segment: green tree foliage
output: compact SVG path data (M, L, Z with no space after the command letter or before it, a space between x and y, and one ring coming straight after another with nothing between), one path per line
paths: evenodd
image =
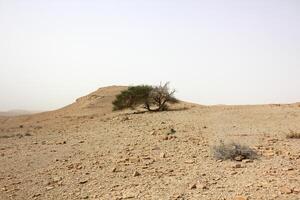
M114 110L121 110L127 108L134 108L140 105L142 105L149 111L164 111L168 109L168 103L177 103L178 101L174 96L175 90L170 90L169 87L169 83L165 83L167 84L156 86L142 85L129 87L128 89L123 91L118 95L117 95L115 100L113 102Z

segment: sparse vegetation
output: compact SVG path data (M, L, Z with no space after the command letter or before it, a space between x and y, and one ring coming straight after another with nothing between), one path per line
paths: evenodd
M170 90L169 85L169 83L165 83L167 84L156 86L142 85L136 86L132 86L125 90L120 93L113 102L114 110L120 110L128 108L134 108L140 105L142 105L149 111L163 111L168 110L168 104L171 103L177 103L178 101L174 96L175 90Z
M286 136L287 138L294 139L300 139L300 132L296 132L292 130L290 130L290 131Z
M228 144L225 144L222 140L219 145L213 147L213 153L215 158L221 160L233 160L240 161L244 159L253 159L257 158L257 154L254 150L247 146L239 144L233 142Z

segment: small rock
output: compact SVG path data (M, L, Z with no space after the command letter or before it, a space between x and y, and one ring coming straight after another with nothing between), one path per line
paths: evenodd
M235 171L233 172L231 172L230 175L236 175L238 173Z
M192 164L196 162L193 160L187 160L183 162L187 164Z
M80 198L83 199L88 199L90 197L88 195L84 195Z
M281 169L284 171L291 171L295 169L292 167L287 167L285 168Z
M80 180L79 183L80 184L84 184L88 182L88 179L82 179L84 180Z
M242 161L245 157L241 155L239 155L235 157L234 160L237 161Z
M294 191L293 190L287 187L281 187L280 190L281 194L290 194Z
M161 154L160 152L160 157L163 158L167 157L166 156L164 152L162 152Z
M170 130L170 134L175 134L176 132L176 130L172 128Z
M79 165L75 168L79 170L83 168L81 167L83 166Z
M134 177L140 176L141 174L139 172L135 171L133 174Z
M168 136L164 136L163 135L162 140L168 140L170 138Z
M58 182L62 180L62 177L53 177L53 182Z
M245 159L241 161L244 163L252 163L254 161L249 159Z
M300 186L299 188L295 188L293 189L293 193L297 193L296 194L300 193Z
M207 184L203 183L199 183L199 181L196 186L197 188L202 189L208 189L208 188Z
M242 165L240 164L237 164L233 165L233 168L242 168Z
M197 188L197 184L196 183L192 183L194 184L191 184L190 189L196 189Z
M114 172L118 171L117 170L115 166L111 171Z
M48 191L53 189L55 188L51 186L47 186L46 189Z
M36 198L42 195L40 193L36 193L38 194L35 194L31 197Z

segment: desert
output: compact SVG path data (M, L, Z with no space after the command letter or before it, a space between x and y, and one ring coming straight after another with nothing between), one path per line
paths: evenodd
M282 104L231 106L221 105L207 106L181 101L168 111L160 112L138 112L134 110L112 111L112 102L118 93L128 87L120 86L103 87L86 96L77 99L73 104L57 110L35 114L10 117L0 117L0 199L6 200L13 199L112 199L116 200L127 199L185 199L256 200L261 199L296 200L300 199L300 139L286 137L291 132L300 133L300 104ZM257 159L229 160L221 160L214 157L211 149L221 141L239 143L253 148L258 154Z

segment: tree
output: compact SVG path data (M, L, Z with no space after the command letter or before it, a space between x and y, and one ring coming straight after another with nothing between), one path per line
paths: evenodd
M174 96L175 90L170 90L169 87L169 83L165 83L167 84L156 86L142 85L138 86L134 86L130 87L126 90L122 91L119 95L117 95L115 100L113 101L114 109L115 110L121 110L127 108L134 108L138 106L142 105L149 111L164 111L168 109L168 104L171 103L177 103L178 101Z

